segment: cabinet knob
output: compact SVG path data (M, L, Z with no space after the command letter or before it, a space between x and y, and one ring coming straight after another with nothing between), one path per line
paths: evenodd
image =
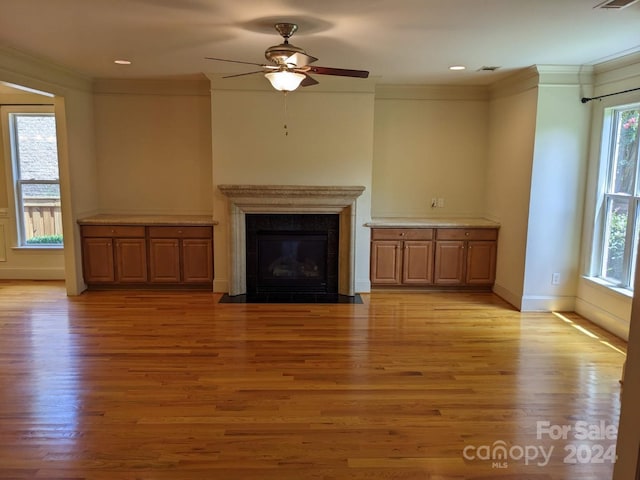
M470 232L465 232L465 236L469 236L470 234Z
M115 229L111 229L111 233L115 233Z
M178 233L181 234L184 232L182 230L178 230Z
M405 236L405 232L401 232L400 235L401 236Z

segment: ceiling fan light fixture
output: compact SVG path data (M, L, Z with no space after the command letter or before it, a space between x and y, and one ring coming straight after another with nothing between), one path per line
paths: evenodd
M296 90L304 79L305 74L284 70L279 70L277 71L265 73L265 77L269 80L271 84L276 90L281 91L288 92Z

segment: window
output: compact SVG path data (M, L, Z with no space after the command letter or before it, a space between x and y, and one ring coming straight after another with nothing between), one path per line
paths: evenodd
M601 202L599 206L600 215L599 262L598 277L614 286L632 290L640 226L640 197L638 124L640 119L640 104L636 104L606 109L603 133L604 154L602 158L606 168L601 169Z
M4 110L3 118L11 159L11 171L9 177L12 181L12 186L16 214L17 242L19 246L62 246L62 226L55 118L52 111L40 107L37 111L25 108L20 111L13 108Z

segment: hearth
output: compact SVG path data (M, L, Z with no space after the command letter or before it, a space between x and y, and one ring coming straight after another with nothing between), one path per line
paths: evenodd
M283 299L313 295L338 296L338 258L339 214L247 214L246 219L246 276L247 294L248 298L263 297Z

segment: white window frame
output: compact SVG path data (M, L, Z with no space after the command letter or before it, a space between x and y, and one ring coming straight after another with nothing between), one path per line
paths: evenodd
M597 189L597 193L591 276L604 284L614 288L632 292L634 287L635 266L637 251L637 242L640 229L640 155L636 160L632 191L631 195L612 193L610 187L613 182L617 143L617 133L616 128L619 124L618 119L619 112L631 109L640 109L640 102L631 103L606 107L604 111L601 135L602 135L600 161ZM608 232L607 217L609 203L615 201L628 202L627 219L627 227L625 233L625 247L623 257L622 281L616 281L606 276L605 267L605 257L607 253L606 237Z
M63 244L36 244L32 245L26 244L24 220L21 190L23 185L36 184L53 184L60 185L59 174L57 180L24 180L18 179L18 164L13 160L17 159L13 137L13 125L11 119L11 114L49 114L55 116L54 106L44 105L30 106L26 105L0 107L0 119L2 130L8 200L9 213L11 224L13 243L13 249L49 249L58 250L63 248Z

